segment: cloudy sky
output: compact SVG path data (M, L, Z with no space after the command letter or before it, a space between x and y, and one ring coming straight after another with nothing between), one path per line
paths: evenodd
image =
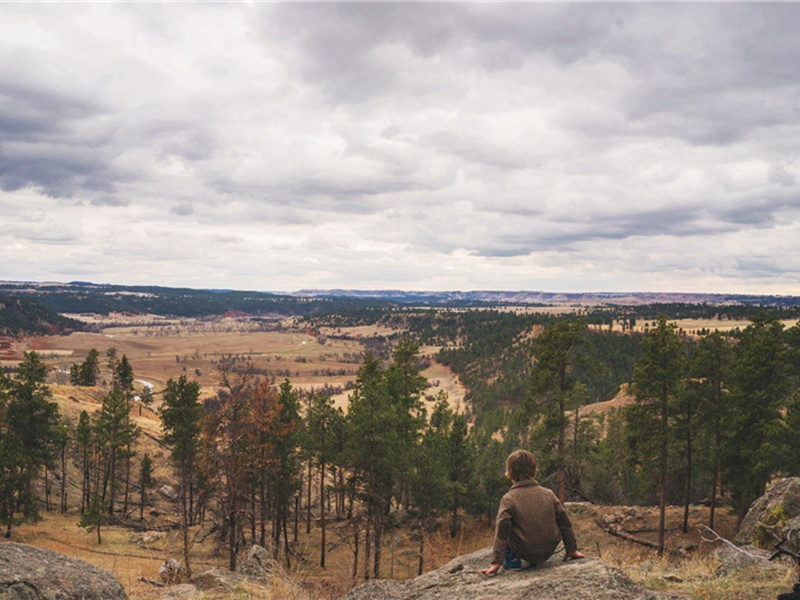
M0 279L114 283L288 291L309 288L440 290L656 291L800 294L800 4L791 4L326 3L144 4L0 4Z

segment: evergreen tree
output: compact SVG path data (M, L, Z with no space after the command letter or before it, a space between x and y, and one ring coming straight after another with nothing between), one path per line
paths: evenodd
M70 365L70 384L77 386L81 386L92 387L97 385L100 376L99 353L95 348L90 349L83 363Z
M781 467L783 459L780 453L780 432L782 428L782 414L791 393L791 355L784 336L784 325L776 318L757 316L750 325L739 333L734 349L734 369L732 379L731 407L725 456L726 476L733 502L741 521L752 502L762 495L771 475Z
M196 381L190 381L183 375L177 381L169 379L163 395L164 401L160 413L164 435L163 443L170 451L170 456L178 478L178 488L181 517L181 527L183 542L183 559L187 574L191 575L189 539L189 528L193 511L193 484L200 444L201 422L203 415L203 407L199 400L200 388Z
M109 522L109 516L106 511L105 502L97 491L93 491L90 495L89 501L85 511L81 516L79 522L79 527L85 528L88 533L96 530L98 545L102 545L101 528Z
M124 480L124 461L130 454L129 449L132 442L138 434L138 429L130 420L130 407L125 397L119 388L114 386L103 399L102 407L97 415L94 427L94 435L102 462L103 468L103 476L101 497L106 503L108 514L113 515L119 486Z
M640 428L636 433L646 435L652 432L658 445L657 462L659 466L659 523L658 556L664 555L666 493L668 466L669 428L672 404L679 393L683 380L685 360L681 341L677 334L677 327L669 322L663 315L658 318L657 324L642 341L642 355L636 365L633 376L633 390L640 408L639 415L645 418L638 423ZM642 427L648 420L653 424L649 427Z
M724 444L724 435L728 425L729 406L728 402L732 353L731 346L718 330L707 335L700 340L692 359L691 370L691 385L698 397L698 410L701 423L701 431L708 439L707 444L712 476L710 488L710 497L709 528L714 528L718 492L721 484L721 475Z
M92 456L92 449L94 442L94 436L90 418L87 412L84 409L80 414L75 435L75 448L79 463L79 467L82 475L81 490L81 513L82 515L85 511L90 499Z
M140 469L139 488L140 486L140 520L144 520L144 509L148 490L154 485L153 474L153 465L149 454L145 453L142 458Z
M25 353L23 361L19 364L15 378L0 375L0 519L6 526L6 537L10 537L16 514L21 511L24 518L37 519L38 515L35 500L34 484L42 468L52 466L55 456L53 441L56 437L59 418L58 405L50 400L51 392L46 383L47 368L36 352Z
M270 474L269 482L272 492L272 503L274 507L275 518L274 537L276 550L279 546L279 536L283 531L284 539L284 551L287 567L289 567L290 554L287 529L290 501L298 491L298 454L299 436L301 421L299 415L300 406L297 393L287 378L279 387L278 400L280 409L275 440L275 465Z
M562 502L565 498L566 432L567 424L566 405L572 387L575 383L574 370L581 360L580 351L586 341L586 322L582 319L562 321L545 328L533 343L534 368L530 393L535 404L551 403L555 406L550 412L550 419L554 418L557 430L557 452L556 456L557 480L557 495Z
M321 530L320 567L325 568L326 548L326 494L327 490L326 479L326 472L332 444L332 439L331 431L337 412L330 397L319 394L313 394L307 418L307 439L310 444L309 451L315 455L318 468L319 482L320 526Z
M383 528L395 490L409 490L411 475L410 461L424 421L421 396L426 381L420 375L416 356L418 345L406 339L400 342L394 351L391 364L384 370L378 359L368 353L359 369L347 416L348 437L347 456L357 481L361 487L368 514L368 523L365 553L365 565L369 558L369 546L373 548L373 576L379 578Z

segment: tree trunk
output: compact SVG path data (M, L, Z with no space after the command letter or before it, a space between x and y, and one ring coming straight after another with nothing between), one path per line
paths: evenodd
M326 549L326 517L325 494L325 468L324 445L323 447L323 454L320 460L320 516L321 538L320 561L320 567L324 569L325 567ZM324 443L324 436L323 438L323 445Z
M692 441L691 430L688 431L687 438L687 470L685 488L685 496L683 524L682 531L684 534L688 533L688 524L691 496L692 472L692 463L693 459L692 454Z
M354 581L357 577L358 568L359 550L360 522L354 523L353 546L353 551L354 555L353 562L352 578Z
M420 541L418 561L418 571L417 575L419 576L423 574L424 562L425 534L425 531L422 531L420 537Z
M311 528L311 513L312 475L312 461L310 457L308 463L307 486L307 507L306 530L306 534L310 534Z
M666 390L663 390L661 400L661 429L660 476L659 505L659 519L658 554L659 558L663 555L665 538L665 519L666 497L668 448L667 430L668 426L667 394Z

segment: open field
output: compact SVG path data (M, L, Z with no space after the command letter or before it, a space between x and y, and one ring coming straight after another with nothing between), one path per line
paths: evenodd
M373 327L340 328L314 333L294 321L267 321L233 318L209 320L169 319L135 316L113 315L105 319L83 317L101 329L96 333L77 332L67 336L42 336L14 342L3 365L12 366L19 362L24 351L34 350L40 353L50 367L61 374L55 380L66 384L69 366L84 360L89 350L95 347L101 354L101 363L105 363L105 351L114 347L120 357L124 353L131 363L140 386L145 382L152 384L157 395L165 387L168 379L184 375L199 382L204 398L216 393L219 380L218 363L223 356L239 355L252 362L260 374L277 384L288 378L295 388L304 390L319 389L326 385L339 390L334 396L336 405L346 409L349 385L354 381L365 352L364 341L378 335L390 335L392 330ZM463 409L464 389L450 370L431 359L431 365L423 374L432 384L424 395L432 396L442 389L448 392L451 405ZM420 353L432 359L438 348L422 348Z
M668 320L674 324L688 335L692 337L699 337L701 330L728 332L738 329L743 329L750 325L752 321L745 319L721 319L715 318L693 319L688 318ZM638 319L633 329L634 332L642 333L655 324L655 321L650 321ZM614 320L613 327L613 331L631 331L622 320ZM800 321L799 319L785 319L781 321L787 329L794 326ZM591 325L595 329L600 329L607 330L609 325Z

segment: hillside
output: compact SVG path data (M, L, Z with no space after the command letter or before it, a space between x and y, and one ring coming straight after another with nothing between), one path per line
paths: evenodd
M43 306L34 300L8 296L0 294L0 336L10 336L67 333L84 329L84 325L73 319L62 316L57 312Z

